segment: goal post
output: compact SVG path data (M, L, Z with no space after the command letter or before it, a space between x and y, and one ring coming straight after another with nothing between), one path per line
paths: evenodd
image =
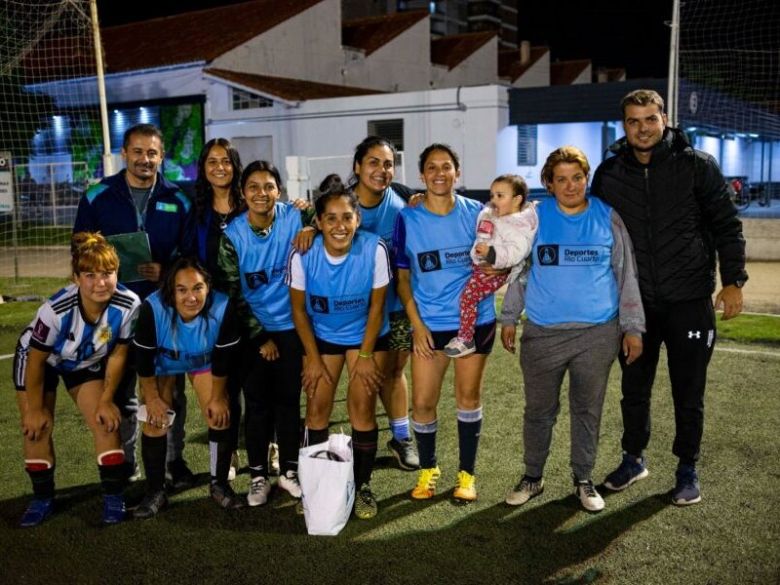
M0 174L0 294L13 295L13 288L34 277L68 277L69 241L78 200L92 182L109 170L105 153L110 153L106 120L94 98L96 85L75 82L99 78L101 48L95 40L97 11L95 0L4 0L0 6L0 156L5 162Z

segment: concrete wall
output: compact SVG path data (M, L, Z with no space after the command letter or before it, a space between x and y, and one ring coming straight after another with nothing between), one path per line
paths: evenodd
M748 261L776 261L780 260L780 219L764 219L742 218L743 227L743 231L746 241L746 253Z
M495 84L497 79L498 55L498 38L494 37L479 49L451 70L443 67L433 67L431 73L431 87L438 88Z
M342 84L339 74L344 57L341 47L341 13L339 0L326 0L291 18L261 35L215 59L211 65L213 67L252 73L297 79L303 79L327 83Z
M548 50L544 55L535 62L526 72L513 82L513 87L523 88L530 87L545 87L550 85L550 54Z
M431 72L430 53L430 23L428 18L424 18L406 30L391 41L362 59L355 59L345 52L345 65L341 80L342 85L375 89L386 91L412 91L430 87ZM340 36L340 23L337 30ZM337 83L334 79L329 83Z
M209 92L209 108L205 137L269 137L273 145L273 162L283 169L286 156L324 157L351 156L355 146L366 136L368 120L403 119L406 168L405 173L407 182L414 186L420 185L415 163L420 152L431 142L447 142L463 159L461 184L470 189L487 189L496 174L497 134L508 122L508 93L506 88L497 85L415 92L309 101L292 108L277 103L274 107L233 112L218 107L227 105L224 86L215 82ZM322 177L312 177L317 183Z

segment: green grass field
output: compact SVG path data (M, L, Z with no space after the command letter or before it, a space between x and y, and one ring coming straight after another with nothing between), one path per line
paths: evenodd
M4 583L372 583L490 583L763 584L780 582L780 502L778 457L780 418L780 319L744 316L730 323L730 340L719 344L710 369L704 442L700 467L704 502L684 510L669 502L676 461L670 452L674 428L668 377L663 363L656 382L652 441L648 452L650 477L622 493L606 497L607 510L595 516L582 511L571 493L568 460L569 433L566 388L546 474L546 493L518 510L502 504L506 490L518 480L521 469L522 386L517 358L497 346L488 364L484 395L485 415L477 471L478 502L458 507L449 500L457 469L457 437L450 377L446 383L440 406L439 458L443 473L440 495L425 504L407 498L416 475L393 468L385 451L381 449L373 482L381 513L372 521L351 520L338 537L309 537L291 499L274 492L268 506L225 513L207 499L208 451L205 430L191 398L186 456L193 469L202 474L202 485L172 498L172 506L152 521L131 521L112 528L101 528L99 487L90 438L69 398L60 390L56 416L58 512L37 530L15 528L31 491L21 462L19 422L10 379L11 359L0 360L0 580ZM601 447L594 478L600 482L620 459L619 367L613 368L601 433ZM0 354L11 354L19 328L28 322L38 303L16 303L0 306ZM333 428L349 430L343 399L334 412ZM380 416L380 446L389 438L386 417ZM134 485L127 494L131 502L140 500L143 485ZM248 475L241 474L235 484L239 492L248 490Z

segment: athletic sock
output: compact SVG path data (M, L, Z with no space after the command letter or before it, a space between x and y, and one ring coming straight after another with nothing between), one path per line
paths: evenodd
M147 481L147 493L154 493L164 490L167 447L167 435L156 437L151 437L143 434L141 443L142 458Z
M389 425L394 439L398 441L406 441L410 439L409 418L410 417L406 416L405 417L393 419L389 419Z
M37 460L25 460L25 468L31 480L34 497L39 500L50 499L54 497L55 488L54 483L54 465L48 461L35 459Z
M124 451L121 449L114 449L100 454L97 459L99 474L103 491L107 495L114 495L121 494L125 486L127 478L124 464L125 460Z
M412 419L412 426L417 444L420 463L420 467L424 469L433 468L437 466L436 455L436 445L437 419L428 423L419 423Z
M321 443L328 442L329 430L327 427L323 429L317 429L307 428L305 434L304 441L306 444L305 446L315 445Z
M474 474L476 458L482 422L482 407L472 410L457 410L458 428L460 459L460 469L472 475Z
M228 482L228 477L233 449L231 441L231 433L230 429L217 430L209 428L208 433L210 457L210 472L212 484L226 485Z
M355 485L359 489L361 486L370 482L377 450L378 432L377 428L367 431L359 431L352 428L353 457L353 461Z

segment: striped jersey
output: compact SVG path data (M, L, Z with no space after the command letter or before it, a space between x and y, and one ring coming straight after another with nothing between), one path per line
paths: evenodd
M109 355L117 343L126 343L131 339L141 300L134 292L119 284L105 309L96 323L89 322L82 314L78 285L70 284L53 295L39 308L34 319L21 335L17 347L19 370L23 371L26 361L26 355L30 347L49 353L47 363L60 372L71 372L88 368L97 364Z

